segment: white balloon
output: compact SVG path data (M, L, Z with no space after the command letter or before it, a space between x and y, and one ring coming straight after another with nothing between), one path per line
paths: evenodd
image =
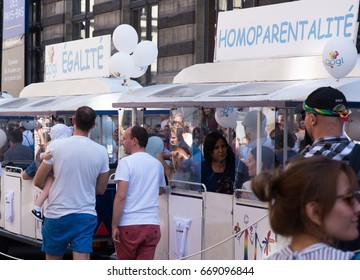
M131 76L132 78L136 78L140 77L144 74L145 74L148 68L148 66L137 66L135 65L133 72Z
M116 49L120 52L132 53L134 50L138 42L138 35L135 29L131 26L127 24L123 24L116 27L116 28L113 33L113 38L112 36L113 43Z
M1 148L5 145L7 140L7 136L4 130L0 129L0 148Z
M118 78L130 78L132 74L135 67L134 61L130 55L128 53L124 52L118 52L111 56L110 61L110 74Z
M345 38L334 38L329 41L324 47L322 54L323 62L325 68L330 75L335 78L338 79L342 78L349 74L354 67L357 61L357 50L355 45L351 39Z
M236 108L229 107L227 108L216 108L215 117L215 118L219 125L226 128L235 128L237 124L236 122L237 116L237 112Z
M146 41L141 41L135 48L134 53L133 51L133 56L135 63L135 65L140 66L147 66L154 62L157 57L158 53L158 49L156 45L151 41L145 40Z

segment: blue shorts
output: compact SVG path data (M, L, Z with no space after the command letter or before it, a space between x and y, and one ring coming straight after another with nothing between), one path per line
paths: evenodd
M85 253L92 253L92 238L94 234L94 231L97 225L97 217L90 214L69 214L57 219L45 218L42 228L42 235L43 239L42 246L42 251L48 254L56 256L60 256L64 254L68 246L70 245L70 249L74 252Z

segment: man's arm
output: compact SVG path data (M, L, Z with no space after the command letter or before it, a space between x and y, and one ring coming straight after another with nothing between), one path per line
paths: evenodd
M166 163L165 158L166 155L164 154L159 154L158 153L157 158L161 163L164 169L164 172L167 180L169 183L172 177L173 171L173 169ZM159 192L160 196L162 193Z
M35 161L34 161L24 170L23 170L21 174L22 174L22 179L25 180L29 180L33 179L34 175L35 176L37 169L37 167Z
M109 171L108 171L104 173L100 173L97 178L96 189L96 194L104 195L102 194L104 194L106 190L108 185L109 175Z
M36 172L33 183L35 183L33 184L41 189L43 189L44 188L46 179L48 175L52 169L52 165L42 162Z
M22 179L25 180L30 180L33 178L31 177L27 174L25 170L23 170L21 174L22 175Z
M118 181L117 186L117 191L114 199L113 206L112 228L112 238L114 242L119 242L119 232L118 227L120 220L122 216L126 198L128 190L128 182L126 181Z

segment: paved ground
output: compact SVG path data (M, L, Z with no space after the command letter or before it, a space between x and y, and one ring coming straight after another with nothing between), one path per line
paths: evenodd
M41 252L41 248L39 247L34 247L26 244L22 244L18 242L14 241L10 241L9 243L9 247L8 252L5 252L6 255L0 254L0 259L12 259L39 260L43 260L45 259L45 255Z
M15 241L11 241L9 244L9 248L7 253L1 254L0 252L0 260L18 259L29 260L45 260L45 254L42 252L40 247L35 247L25 244L20 243ZM109 259L109 257L107 256L92 256L92 259ZM72 256L70 252L64 255L64 259L71 260Z

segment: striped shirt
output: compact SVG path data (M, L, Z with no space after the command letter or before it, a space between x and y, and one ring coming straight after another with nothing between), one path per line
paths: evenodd
M311 157L315 155L322 155L327 157L331 159L343 161L348 162L350 158L350 155L355 145L354 143L349 140L346 136L326 136L328 137L323 137L316 140L314 142L312 145L308 145L300 154L307 158L307 157Z
M323 243L317 243L308 247L301 251L293 251L288 245L280 251L273 254L266 259L270 260L348 260L354 258L354 253L348 251L346 252L335 248Z

